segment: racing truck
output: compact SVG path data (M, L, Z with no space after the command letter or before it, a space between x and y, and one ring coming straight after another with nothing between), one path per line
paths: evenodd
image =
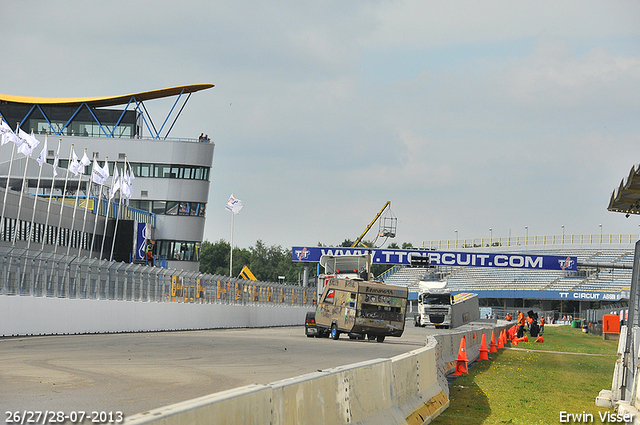
M419 284L418 303L417 305L418 311L414 316L414 325L423 327L428 326L433 326L436 328L454 328L479 319L480 317L478 295L471 293L461 293L454 295L451 294L446 281L421 281Z

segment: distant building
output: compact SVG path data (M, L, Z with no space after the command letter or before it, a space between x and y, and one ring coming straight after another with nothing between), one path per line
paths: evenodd
M18 126L25 132L34 134L41 143L26 162L24 155L13 153L9 143L0 148L0 203L4 198L4 190L11 165L10 188L19 192L25 173L29 193L35 194L40 168L35 159L41 151L46 134L48 142L46 156L48 164L53 164L59 140L60 146L58 175L53 182L53 195L72 205L64 206L61 221L57 199L50 209L48 223L46 210L52 185L52 166L42 170L35 226L29 232L33 206L33 197L26 197L18 218L16 204L20 200L10 191L0 238L0 245L26 246L26 234L32 234L31 250L45 242L43 251L53 251L57 242L57 253L65 253L68 245L88 256L94 229L97 229L92 256L97 257L105 228L106 200L102 197L102 206L98 202L98 186L94 184L88 191L92 166L87 166L81 180L71 174L65 178L72 148L80 158L85 148L89 159L95 158L102 167L108 157L109 172L113 177L115 161L121 176L126 159L134 173L133 192L129 200L130 212L120 216L136 222L150 222L150 233L146 238L156 240L155 253L167 267L198 271L200 248L203 237L215 143L209 140L166 137L192 93L214 87L210 84L184 86L120 96L88 98L46 98L0 95L0 116L15 131ZM168 116L162 122L154 123L144 105L145 101L176 96L172 117ZM73 219L73 205L78 185L81 202ZM84 222L84 197L89 195L87 222ZM111 218L108 229L113 229L115 220ZM115 207L111 207L110 217L115 217ZM202 129L194 129L192 134L199 135ZM111 185L111 177L104 187ZM67 189L64 195L65 180Z

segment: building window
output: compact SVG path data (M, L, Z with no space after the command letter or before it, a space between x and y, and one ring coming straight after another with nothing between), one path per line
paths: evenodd
M182 241L176 241L158 240L159 247L158 251L160 256L166 258L167 260L180 261L199 261L200 246L201 246L200 242Z
M166 213L164 214L169 215L177 215L178 213L179 206L179 202L175 201L167 201Z
M167 202L165 201L153 201L152 212L153 213L157 215L164 215L166 210L166 206Z
M182 165L155 164L137 163L130 163L131 166L136 177L174 178L192 180L208 180L209 172L209 167L198 167Z
M179 215L190 215L190 203L188 202L180 202L179 211Z

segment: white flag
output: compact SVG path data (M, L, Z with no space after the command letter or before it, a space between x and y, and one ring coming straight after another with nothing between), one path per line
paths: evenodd
M129 171L127 174L126 170L123 170L122 183L122 194L126 201L126 205L129 206L129 201L133 194L132 182L136 178L129 163L128 169L129 167Z
M114 172L111 191L110 190L109 198L110 202L112 200L115 194L120 188L121 184L118 170L116 166L118 165L114 166Z
M54 179L58 175L57 168L59 161L59 154L60 144L59 142L58 147L54 160L53 165L53 175Z
M20 128L17 135L21 142L18 148L19 152L26 156L31 156L31 155L40 142L31 134L31 135L25 132Z
M72 159L70 163L69 162L68 170L74 174L74 176L77 176L80 171L81 164L79 163L78 158L74 150L72 150Z
M85 167L91 164L91 162L86 153L86 148L80 161L80 163L81 169L79 166L78 171L84 174L85 172Z
M93 181L99 185L103 185L109 176L107 164L105 161L106 170L98 164L96 159L94 157L92 172Z
M234 197L232 193L226 205L226 209L234 213L234 214L238 214L243 207L244 205L242 201Z
M45 139L43 148L40 154L36 160L42 167L42 164L46 162L47 148L47 137L45 134Z
M0 125L1 145L3 145L11 141L17 145L21 143L15 134L9 126L9 125L4 122L4 120L0 119Z
M109 171L108 162L109 161L105 160L105 163L102 169L101 173L104 179L103 185L104 184L110 175Z

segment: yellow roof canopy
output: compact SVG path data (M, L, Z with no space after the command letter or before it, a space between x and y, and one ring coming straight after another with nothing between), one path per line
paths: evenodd
M188 93L192 93L214 87L214 84L194 84L142 92L131 94L115 96L101 97L73 98L56 98L38 97L20 96L0 94L0 102L7 102L32 105L36 104L43 105L63 105L67 106L80 105L84 103L91 107L105 107L128 104L132 97L139 101L144 101L163 98Z

